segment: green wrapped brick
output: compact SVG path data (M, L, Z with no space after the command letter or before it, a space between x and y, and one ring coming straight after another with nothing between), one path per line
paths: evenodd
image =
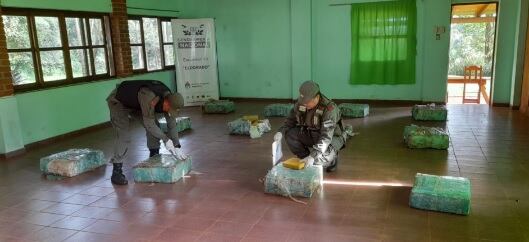
M303 197L310 198L317 189L321 186L323 176L322 174L322 166L312 166L299 170L295 170L284 167L281 162L272 168L267 174L265 180L265 193L275 194L277 195L293 197Z
M409 148L416 148L420 149L424 148L443 149L448 149L449 145L449 135L443 130L439 128L433 127L425 127L413 125L405 126L404 133L404 141Z
M428 104L430 105L415 105L412 110L412 115L415 120L422 121L446 121L447 119L447 114L448 112L446 106L444 105Z
M149 183L153 182L158 183L174 183L181 179L185 175L190 172L192 166L192 162L190 157L185 160L178 160L172 155L161 154L152 157L145 161L138 164L134 166L133 170L133 174L135 182L142 183Z
M410 206L415 208L463 215L467 215L470 213L471 201L471 184L469 179L461 177L439 176L416 173L415 182L410 195Z
M72 177L86 172L97 168L103 166L107 163L105 159L102 151L89 149L71 149L66 151L51 155L40 159L40 170L44 173L50 175L55 175L67 177Z
M294 106L293 104L269 104L271 105L267 105L264 109L264 116L267 117L287 117L290 113Z
M359 118L365 117L369 115L369 105L367 104L357 104L347 103L343 103L338 106L341 112L342 117Z
M203 113L212 114L225 114L236 111L235 110L235 106L234 102L227 100L210 100L205 103L202 107Z
M176 119L176 124L177 124L176 128L179 133L184 131L187 130L191 129L192 123L191 124L191 119L188 117L179 117L177 118ZM158 120L160 127L164 132L168 132L167 122L164 117Z
M261 137L265 133L271 131L271 127L270 123L268 119L260 120L252 124L250 121L240 118L235 120L228 123L229 134L236 135L244 135L249 136L252 138L257 138Z

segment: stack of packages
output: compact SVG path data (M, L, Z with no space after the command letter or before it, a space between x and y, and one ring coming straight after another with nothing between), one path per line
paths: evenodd
M367 104L357 104L347 103L343 103L338 106L341 112L342 117L359 118L365 117L370 114L369 113L369 105Z
M423 148L444 149L448 149L449 145L449 135L443 130L439 128L433 127L425 127L413 125L405 126L404 135L404 141L409 148L417 148L421 149Z
M140 182L171 183L175 183L188 173L190 172L192 164L190 157L185 160L178 160L172 155L161 154L152 157L147 160L140 163L134 166L133 170L133 174L135 182Z
M235 106L234 102L227 100L208 100L202 107L202 109L203 113L212 114L225 114L236 111L235 110Z
M319 188L322 183L323 175L321 166L313 166L305 167L303 162L302 164L296 157L275 165L267 174L265 180L265 193L267 193L291 197L303 197L310 198L315 191Z
M271 131L271 127L270 123L268 119L260 120L257 115L253 115L249 116L243 116L243 117L228 123L229 134L240 135L248 135L252 138L259 138L266 132Z
M267 117L285 117L289 116L290 113L294 106L293 104L269 104L271 105L267 105L264 110L264 116Z
M40 159L40 168L42 172L46 174L63 176L68 177L72 177L86 172L97 168L105 165L107 162L105 161L103 152L98 150L84 149L71 149L66 151L51 155Z
M177 130L179 133L186 130L191 129L191 119L188 117L178 117L177 119L176 117ZM166 118L162 118L158 120L160 127L164 132L168 132L167 121L164 119Z
M438 105L431 103L433 104L425 105L415 105L412 110L412 115L415 120L424 121L446 121L447 119L447 109L445 105Z
M468 215L470 213L471 195L471 186L470 182L467 178L444 176L437 176L418 173L415 178L415 182L410 197L410 206L416 208L464 215Z

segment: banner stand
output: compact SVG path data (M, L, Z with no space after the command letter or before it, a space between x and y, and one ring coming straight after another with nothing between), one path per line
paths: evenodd
M214 19L174 19L172 22L172 28L174 44L175 60L175 67L177 87L178 92L184 97L184 106L198 106L211 99L219 100L218 70L217 66L216 45Z

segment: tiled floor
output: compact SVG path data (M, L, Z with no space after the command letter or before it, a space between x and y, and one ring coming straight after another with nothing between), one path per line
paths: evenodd
M193 173L183 181L170 185L135 184L131 181L128 186L114 187L109 183L110 166L74 178L59 180L47 180L39 173L38 162L40 157L72 147L87 147L101 149L109 156L113 140L113 131L109 128L49 145L8 161L0 161L0 241L271 241L529 241L529 119L506 108L490 108L482 105L450 106L448 127L453 144L448 151L422 150L408 150L402 143L403 126L413 122L410 117L410 107L373 107L370 116L364 119L347 120L360 134L352 139L341 154L341 162L337 173L326 174L325 181L342 181L338 184L327 183L305 206L285 198L263 194L263 187L259 180L270 169L272 133L256 140L227 135L226 122L240 115L260 113L265 103L238 103L238 113L227 115L201 115L198 108L185 109L183 114L192 117L194 130L182 134L182 145L193 157ZM411 209L407 203L414 175L418 172L433 174L464 176L472 180L472 211L470 216L461 216ZM128 179L132 180L130 167L135 163L147 157L144 132L137 124L133 130L135 139L126 168ZM272 118L273 127L278 128L283 119ZM445 123L426 123L444 127ZM287 158L291 154L284 147Z

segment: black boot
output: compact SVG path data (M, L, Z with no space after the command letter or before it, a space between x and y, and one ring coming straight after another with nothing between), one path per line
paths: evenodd
M114 163L113 166L113 170L111 178L111 182L116 185L127 185L128 183L128 182L125 176L122 171L122 163Z
M333 172L337 170L338 161L338 157L336 157L331 164L332 165L330 165L326 168L326 172Z
M159 154L159 149L149 149L150 152L149 157L152 157Z

